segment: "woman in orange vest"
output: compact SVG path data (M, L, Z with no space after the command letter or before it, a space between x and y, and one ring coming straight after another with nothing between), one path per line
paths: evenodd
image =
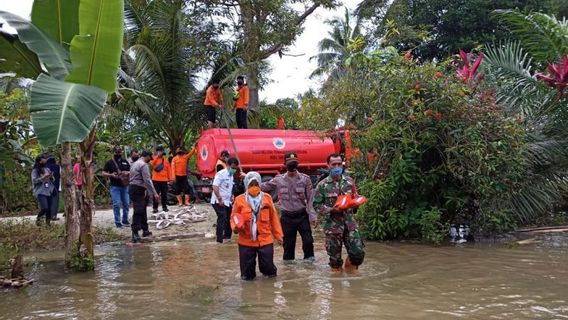
M261 176L255 172L250 172L246 174L244 181L246 192L236 198L233 207L231 218L231 226L234 232L238 234L238 243L241 275L241 279L246 280L253 280L256 276L256 258L258 258L260 272L266 276L273 277L277 275L277 269L273 261L274 250L273 243L275 238L280 245L283 239L283 233L278 215L274 206L271 196L267 193L262 193L260 189Z
M189 185L187 173L187 167L189 159L194 155L196 151L195 147L191 149L189 153L185 154L185 149L182 147L178 147L176 151L176 156L172 159L172 163L171 167L172 177L175 177L176 194L179 206L184 206L184 199L182 196L182 192L185 197L185 204L188 205L190 204L190 199L191 189Z
M157 192L161 197L161 202L163 211L167 212L168 210L167 206L168 184L169 183L173 182L173 177L171 174L171 170L169 162L164 156L164 149L162 146L158 146L155 151L153 158L150 162L152 169L152 181L155 188ZM153 212L156 213L158 212L158 202L153 200Z
M236 110L236 119L237 127L241 129L248 129L247 120L247 112L249 101L249 91L248 87L244 82L244 76L237 76L237 83L238 87L233 95L234 105L233 105Z

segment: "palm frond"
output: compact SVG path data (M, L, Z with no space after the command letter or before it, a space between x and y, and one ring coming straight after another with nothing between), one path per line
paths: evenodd
M553 61L557 59L563 54L568 53L568 21L564 18L561 22L553 16L541 13L532 13L527 15L515 10L498 10L494 13L520 41L523 47L530 53L532 57L540 62Z
M546 97L551 91L541 83L532 72L532 60L523 48L520 42L506 42L505 44L497 46L490 46L486 47L486 56L483 65L487 70L490 75L496 77L497 87L498 88L497 95L498 102L506 104L515 112L519 112L526 116L530 116L534 114L546 100Z

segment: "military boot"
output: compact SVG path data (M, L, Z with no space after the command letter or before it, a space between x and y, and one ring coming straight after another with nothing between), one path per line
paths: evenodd
M339 273L343 272L343 267L339 266L340 267L331 267L331 272L334 273Z
M344 267L347 273L353 273L357 271L358 270L358 266L352 264L349 258L348 256L347 259L345 261Z

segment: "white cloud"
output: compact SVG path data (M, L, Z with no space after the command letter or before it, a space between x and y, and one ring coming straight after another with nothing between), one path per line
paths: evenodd
M329 27L323 22L334 17L344 15L344 7L347 7L352 13L361 0L343 0L343 6L332 11L320 9L316 10L311 16L307 18L304 27L304 31L297 39L293 46L289 48L288 53L295 55L302 54L302 56L296 57L284 56L281 60L276 53L267 60L271 63L272 71L270 78L273 81L260 92L260 100L265 99L269 102L273 102L279 98L294 97L298 94L303 93L310 88L317 88L320 84L318 80L309 80L309 75L315 70L316 66L315 61L310 62L308 59L318 53L317 45L320 40L328 35Z

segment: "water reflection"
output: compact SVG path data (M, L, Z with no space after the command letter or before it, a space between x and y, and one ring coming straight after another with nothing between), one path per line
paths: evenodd
M31 270L32 276L40 280L34 286L15 292L3 292L0 301L0 319L127 319L138 318L161 319L363 319L534 319L568 319L568 234L541 235L538 243L527 247L509 248L494 246L433 247L417 245L368 243L366 262L357 275L330 274L323 245L316 246L316 260L314 264L301 263L281 265L281 248L276 249L278 277L269 279L261 277L252 282L240 281L236 244L219 244L198 240L171 242L146 245L102 248L104 254L97 260L97 271L90 273L64 273L62 262L40 264Z

